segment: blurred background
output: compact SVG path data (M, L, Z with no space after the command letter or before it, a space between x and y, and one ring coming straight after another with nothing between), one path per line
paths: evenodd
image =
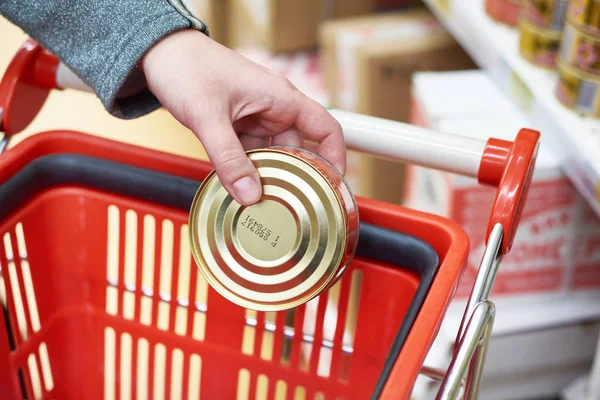
M209 25L212 38L266 67L284 74L303 92L324 105L479 138L513 139L523 126L542 131L542 143L536 169L513 251L504 259L492 296L498 310L482 384L481 399L520 399L539 398L598 399L591 388L595 379L591 375L600 326L600 129L597 119L600 113L600 8L595 1L529 0L189 0L190 8ZM460 224L471 237L471 256L444 324L427 361L431 366L446 367L465 304L483 251L485 230L495 191L479 185L476 180L419 167L410 166L356 152L349 152L347 179L356 194L449 217ZM11 146L40 131L59 129L75 130L199 159L206 157L199 141L164 110L128 122L108 116L95 96L68 90L52 93L41 113L27 130L11 142ZM27 35L0 17L0 72L4 70ZM415 388L414 399L431 398L434 385L423 378Z

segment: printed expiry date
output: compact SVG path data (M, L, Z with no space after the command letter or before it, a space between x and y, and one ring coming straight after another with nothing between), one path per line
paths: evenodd
M254 218L247 214L245 221L241 222L241 226L243 226L249 230L257 236L267 242L271 236L272 232L270 229L268 229L260 223ZM270 243L272 247L276 247L281 236L276 236L275 240Z

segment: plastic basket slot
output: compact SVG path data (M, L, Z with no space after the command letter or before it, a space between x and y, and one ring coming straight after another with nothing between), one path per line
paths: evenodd
M20 379L21 386L21 390L23 394L22 398L25 399L34 398L34 393L29 372L27 366L21 366L17 368L17 373Z
M175 399L179 398L198 399L200 395L201 367L201 359L200 355L193 353L186 354L180 347L169 348L163 343L159 342L153 343L143 337L135 338L127 332L119 334L113 327L106 327L104 333L104 340L105 348L104 399L111 400L118 398L122 400L133 399L146 399L151 397L155 399ZM154 360L153 367L150 366L149 360ZM172 361L167 364L167 358Z
M31 353L27 360L29 374L31 383L33 390L33 394L36 399L41 399L43 391L42 386L41 375L41 367L38 356L36 358L36 353Z
M275 389L275 394L274 398L277 399L287 399L287 390L288 386L286 382L283 380L279 380L276 382Z
M4 233L0 246L0 252L4 257L0 257L0 290L4 316L9 318L8 322L9 346L14 350L41 329L39 313L29 262L27 256L27 247L22 223L18 222L9 231ZM33 398L41 398L44 392L51 392L54 387L54 381L46 343L42 341L36 352L31 353L27 359L27 363L20 370L20 380L27 389L29 396ZM3 272L2 265L7 265ZM7 279L3 279L6 273ZM9 285L8 289L5 285Z
M255 397L258 375L268 376L267 391L271 398L279 380L287 383L287 397L292 398L299 386L310 399L320 392L333 399L338 394L351 397L370 385L387 348L386 344L396 331L404 311L418 283L417 279L407 275L406 268L425 279L418 289L426 292L437 267L436 255L420 241L397 232L386 231L365 223L361 223L361 244L353 269L364 271L362 295L368 302L361 301L356 335L349 335L357 343L346 343L344 338L349 315L344 316L345 293L353 291L340 285L337 320L333 320L333 342L324 331L332 312L327 312L327 305L334 302L325 296L317 302L317 316L313 335L305 334L306 307L300 307L291 313L255 316L256 341L252 342L252 358L240 352L244 326L252 326L243 309L235 309L212 290L200 290L202 280L194 266L190 265L189 283L186 289L183 254L188 251L181 249L185 214L161 203L148 194L150 186L156 192L155 184L168 186L160 195L184 210L197 183L171 185L169 176L139 178L136 173L152 175L152 171L129 171L129 166L112 164L71 155L36 159L24 168L22 177L0 187L0 198L16 205L9 212L22 221L21 210L32 220L39 215L53 215L67 204L73 210L71 220L84 213L94 222L95 245L110 258L105 235L109 205L113 204L117 212L116 273L109 275L109 265L101 254L90 261L99 273L90 275L93 285L100 283L100 296L88 298L72 291L73 296L58 299L57 305L68 309L41 307L42 315L52 341L50 354L56 358L63 347L68 349L71 336L66 326L93 330L99 327L99 346L104 341L102 334L106 325L114 330L114 391L121 397L121 375L125 373L121 361L124 351L130 351L132 363L142 355L141 337L148 341L146 384L147 398L153 395L156 379L170 389L173 385L173 374L165 372L163 378L154 375L159 363L155 356L157 342L165 346L165 364L169 372L175 356L172 349L179 348L184 352L183 376L191 375L190 351L198 352L205 364L201 391L204 396L222 393L230 399L229 390L235 390L236 371L245 368L252 373ZM337 346L343 351L350 349L352 356L365 362L353 363L351 382L364 381L355 377L366 374L363 387L342 383L335 379L335 366L330 368L330 380L318 376L322 346L332 348L332 364ZM165 293L162 289L163 235L165 219L173 222L171 260L165 264L173 271ZM13 189L40 182L38 175L24 174L39 167L39 171L54 171L44 182L40 193L29 186L28 197L16 198ZM408 294L398 299L393 314L385 318L368 310L379 306L381 298L393 297L399 291ZM116 290L117 307L113 315L106 313L104 290ZM309 351L308 372L298 370L302 343L315 344ZM194 340L195 316L205 317L205 342ZM141 371L136 368L131 374L133 398L143 398L143 385L137 384ZM166 303L169 314L167 329L158 329L159 304ZM85 390L73 377L72 381L63 379L57 391ZM177 307L187 308L185 335L173 334L182 330L177 319ZM52 254L55 268L64 273L69 260L61 254ZM371 326L382 327L386 338L373 345ZM393 291L382 288L377 277L383 274L393 279ZM146 220L154 220L151 245L146 243ZM126 309L126 292L134 294L134 308L130 315ZM104 359L100 353L97 360L92 357L86 367L92 372ZM146 324L141 323L143 302L149 305L149 317ZM17 355L20 361L29 356L31 343ZM135 254L135 277L130 273L131 247ZM69 169L76 164L77 174L54 174L60 170ZM146 263L153 272L146 287L144 269ZM263 350L265 339L273 334L271 350ZM132 336L131 350L121 337L124 332ZM115 174L111 184L107 184L105 166ZM102 386L102 372L89 375ZM423 297L414 296L415 310L419 310ZM402 270L397 272L377 262L400 266ZM284 352L289 352L289 364L281 366ZM78 356L70 351L69 369ZM225 377L232 386L224 388L220 377ZM286 337L290 339L290 349L283 351ZM30 244L44 243L46 238L40 235L39 240ZM86 344L74 338L78 349ZM407 326L414 320L412 316L406 316ZM39 256L35 246L30 256ZM136 218L128 217L129 209L135 214ZM127 224L134 223L138 227L132 230ZM146 246L152 256L144 256ZM127 239L133 231L136 239ZM31 271L37 274L43 265ZM348 272L342 279L350 279ZM181 297L187 290L187 298ZM40 343L40 337L32 343Z
M109 205L108 210L107 267L107 298L106 311L112 315L120 315L129 320L139 319L141 323L184 336L191 336L198 340L204 340L206 317L207 284L193 266L188 241L180 238L187 238L188 226L184 224L175 225L172 220L165 219L159 220L158 229L155 216L147 214L140 217L134 210L128 209L124 213L115 205Z
M308 399L305 386L297 386L291 392L290 387L286 381L280 379L275 381L264 374L252 375L248 369L241 369L238 375L237 400L245 400L252 399L261 400L272 399L281 400L285 399L304 400ZM326 399L323 394L319 393L322 399Z
M355 269L338 282L325 294L312 300L303 307L306 311L301 316L295 309L279 312L257 312L246 308L245 313L246 318L241 353L258 356L262 359L289 365L293 344L297 341L300 348L300 358L290 366L324 377L334 376L338 379L347 380L358 313L362 276L361 269ZM301 335L297 337L294 320L298 314ZM309 371L311 361L316 365L313 370ZM321 335L315 335L318 330Z
M106 311L112 315L119 315L129 320L139 319L141 323L184 336L190 336L197 340L204 340L206 317L207 284L193 267L187 241L180 239L187 237L187 224L176 225L170 220L146 214L141 217L132 209L122 210L115 204L108 206L107 221L108 225L107 260L107 296ZM161 392L163 387L176 388L181 385L178 376L190 374L190 362L179 364L173 358L177 353L166 352L162 360L163 352L159 346L148 359L148 369L155 372L148 376L154 383L154 390ZM115 353L121 354L121 362L107 363L107 376L118 375L121 380L121 398L131 392L132 380L129 366L130 360L138 357L139 346L132 346L126 335L122 341L114 340ZM180 365L181 371L173 375L160 375L166 366ZM113 346L111 333L107 333L106 346ZM138 383L132 389L137 392ZM112 386L106 390L112 392ZM110 351L106 356L111 357Z
M23 295L25 292L21 277L20 270L16 265L18 261L20 267L20 258L15 256L12 245L13 240L10 233L6 232L3 236L3 244L4 250L2 255L4 259L0 264L6 265L6 277L4 281L7 300L6 307L9 315L9 319L13 329L13 336L16 340L16 348L31 336L32 331L28 316L24 306Z
M306 400L307 398L306 393L306 389L302 386L296 386L294 396L294 400Z

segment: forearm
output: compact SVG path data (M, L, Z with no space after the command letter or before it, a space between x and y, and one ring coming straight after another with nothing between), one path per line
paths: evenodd
M91 87L111 114L121 118L134 118L154 110L161 106L154 95L147 89L144 75L136 66L148 49L169 33L190 27L191 21L165 0L16 0L0 0L0 13L57 56Z

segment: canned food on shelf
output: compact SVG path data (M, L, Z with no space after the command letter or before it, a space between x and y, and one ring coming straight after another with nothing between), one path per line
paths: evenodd
M485 7L487 14L497 21L511 26L516 27L518 23L521 4L521 0L486 0Z
M520 34L519 43L519 49L521 56L533 64L545 68L552 69L555 67L557 57L560 47L562 32L539 28L521 19L519 23Z
M594 117L600 116L600 100L599 95L600 77L582 72L577 70L562 60L558 60L558 73L559 79L555 91L558 100L565 106L577 113L585 116Z
M568 0L524 0L522 1L520 18L538 27L551 30L558 31L562 30L565 22L566 11L568 6Z
M564 29L560 49L560 56L564 61L577 69L587 73L600 74L600 35L593 35L585 32L579 29L571 23L567 23Z
M600 1L596 0L570 0L568 5L567 14L567 20L574 24L581 29L592 33L596 33L600 34Z
M190 230L192 253L202 274L213 288L234 303L254 310L271 311L288 309L304 304L334 284L352 259L358 240L358 214L355 199L344 179L333 166L318 156L304 149L288 147L274 147L248 152L248 156L257 169L262 183L263 195L258 203L245 207L235 201L226 191L213 171L199 188L192 205L190 216Z

